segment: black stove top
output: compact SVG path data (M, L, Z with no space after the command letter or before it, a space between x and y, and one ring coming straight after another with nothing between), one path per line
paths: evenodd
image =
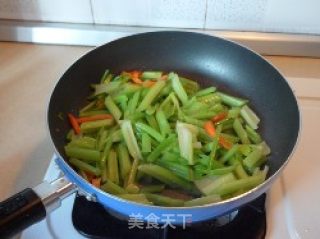
M217 221L214 219L204 222L187 225L185 228L177 226L173 228L169 226L164 228L158 228L142 229L135 227L129 230L128 221L118 219L110 214L98 203L88 201L84 196L77 195L74 203L72 215L73 224L77 231L88 238L101 239L123 239L127 238L134 239L142 238L155 239L174 239L179 238L188 239L199 238L204 239L208 238L229 239L233 238L242 239L261 239L265 238L266 230L266 222L265 203L266 195L264 194L257 199L245 205L239 209L237 214L232 221L222 226L217 226Z

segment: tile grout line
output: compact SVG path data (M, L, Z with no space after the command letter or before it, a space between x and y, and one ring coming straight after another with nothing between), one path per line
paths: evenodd
M93 24L96 24L95 16L94 15L93 4L93 0L90 0L90 8L92 20Z
M205 30L206 26L207 15L208 9L208 0L205 0L205 13L203 27L202 29Z

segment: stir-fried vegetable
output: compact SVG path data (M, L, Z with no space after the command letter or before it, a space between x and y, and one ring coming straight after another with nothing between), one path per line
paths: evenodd
M69 161L88 182L104 191L135 202L165 206L193 206L217 202L234 196L256 187L264 181L267 175L268 167L264 166L271 151L257 130L260 120L256 113L248 105L248 100L233 96L219 90L213 86L201 89L197 82L184 78L173 72L166 74L160 71L132 71L114 75L107 69L101 77L99 84L92 85L94 91L83 108L79 109L79 114L67 112L71 127L67 137L68 142L65 147L65 154L69 157ZM167 193L170 188L180 192L179 198Z

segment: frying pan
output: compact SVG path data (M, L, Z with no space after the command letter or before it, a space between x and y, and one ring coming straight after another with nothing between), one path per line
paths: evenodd
M197 33L185 32L164 31L139 34L119 39L96 48L76 61L63 75L56 85L52 93L48 108L48 125L51 137L58 156L56 162L65 176L51 183L45 182L33 189L27 189L13 196L0 204L0 232L1 238L12 234L42 219L48 213L58 206L60 200L76 190L81 191L90 199L101 203L105 208L125 217L139 214L144 218L152 213L158 216L169 214L176 216L173 224L182 224L184 218L178 215L191 215L191 220L195 222L213 218L236 209L254 199L268 190L285 166L296 144L299 132L300 122L299 110L295 96L285 79L278 70L259 55L248 49L235 43L219 38ZM266 141L273 150L267 161L270 169L265 182L249 191L238 196L216 203L192 207L166 207L145 205L125 200L97 189L80 177L68 163L64 150L66 134L70 127L68 123L59 118L61 112L65 115L69 112L77 112L90 92L89 85L98 82L105 69L110 69L115 73L119 73L124 70L161 70L166 72L174 71L183 76L196 80L203 86L213 85L226 92L236 96L249 99L252 107L261 118L261 126L260 131Z

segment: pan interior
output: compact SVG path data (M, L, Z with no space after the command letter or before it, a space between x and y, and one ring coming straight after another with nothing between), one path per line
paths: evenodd
M233 95L249 99L250 105L257 113L261 119L260 132L271 148L272 153L269 157L268 165L270 166L269 176L275 173L286 161L294 147L298 136L299 126L299 113L296 100L284 77L271 65L261 57L249 50L234 43L215 37L189 32L155 32L131 36L117 40L97 48L87 54L74 63L65 73L58 82L51 96L48 112L48 123L51 136L57 151L65 158L64 149L66 134L69 129L68 121L60 119L59 115L65 115L69 112L77 112L84 103L86 98L90 93L90 84L98 82L106 68L117 74L124 70L161 70L166 72L174 71L181 75L197 81L203 86L213 85L224 91Z

